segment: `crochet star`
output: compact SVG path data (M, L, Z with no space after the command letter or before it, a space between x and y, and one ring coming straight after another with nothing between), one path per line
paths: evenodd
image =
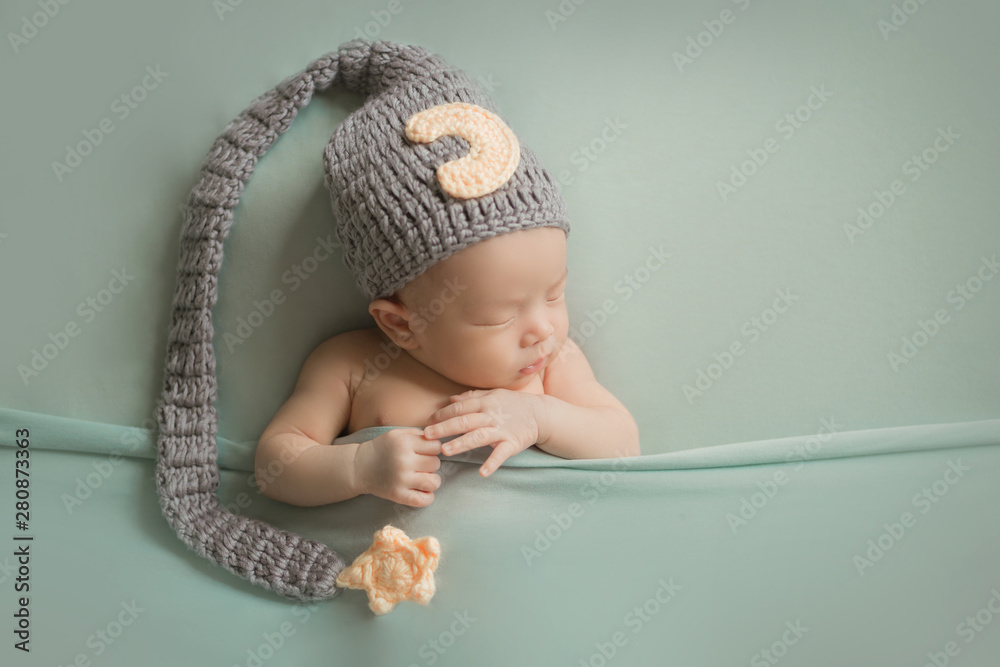
M433 597L436 589L433 574L440 559L440 545L435 537L423 537L413 541L401 529L388 525L375 534L373 544L338 575L336 582L340 587L367 590L370 609L377 615L389 613L399 601L409 599L424 605Z

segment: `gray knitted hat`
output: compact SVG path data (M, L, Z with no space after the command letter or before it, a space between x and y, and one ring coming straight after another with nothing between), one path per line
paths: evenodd
M320 58L257 99L225 128L202 163L201 175L188 200L180 243L178 275L173 301L162 394L157 406L158 427L156 480L163 514L184 543L201 555L256 584L295 599L325 599L339 594L336 578L346 563L331 547L223 508L216 494L220 481L217 454L217 389L212 318L225 239L233 222L233 211L260 157L270 148L314 95L338 83L369 98L336 129L324 153L327 178L345 262L368 299L391 295L434 264L475 243L504 233L544 226L556 226L570 234L565 204L535 154L519 143L486 94L465 74L422 48L357 39Z
M337 234L344 249L344 261L357 278L359 288L369 300L390 295L437 262L473 244L503 233L543 226L559 226L568 234L570 229L565 204L534 152L519 143L497 114L494 103L467 74L418 47L356 41L340 47L338 72L349 88L369 95L363 107L354 112L335 130L325 151L326 181L338 221Z

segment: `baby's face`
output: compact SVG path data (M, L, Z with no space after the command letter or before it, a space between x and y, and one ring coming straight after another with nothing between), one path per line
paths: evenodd
M566 284L566 234L559 228L544 227L504 234L476 244L440 262L399 291L396 300L377 299L368 308L385 333L420 362L457 383L471 387L521 389L555 359L568 334L568 317L564 292ZM545 360L529 372L522 371L541 357Z

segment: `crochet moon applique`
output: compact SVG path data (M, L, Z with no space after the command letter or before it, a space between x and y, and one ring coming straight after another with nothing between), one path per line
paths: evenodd
M376 533L372 546L356 558L350 566L341 571L336 580L338 586L355 589L366 589L370 608L376 615L383 615L392 610L398 602L409 599L422 604L429 602L436 590L433 572L437 567L440 556L440 546L436 538L427 536L412 541L401 529L388 525Z
M449 103L435 106L415 114L408 119L405 130L406 137L416 143L428 143L446 135L457 135L469 142L470 148L467 156L441 164L437 170L437 178L443 190L454 197L465 199L479 197L490 193L502 186L511 178L519 162L520 150L517 138L506 124L495 114L477 105L465 103Z

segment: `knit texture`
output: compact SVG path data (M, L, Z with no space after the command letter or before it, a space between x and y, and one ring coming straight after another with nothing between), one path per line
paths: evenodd
M370 609L377 615L387 614L402 600L412 600L420 604L427 604L433 596L436 590L433 574L440 560L440 545L435 537L423 537L412 541L401 529L388 525L376 533L371 547L357 557L353 563L341 572L337 579L337 584L349 588L367 590Z
M434 264L475 243L507 232L553 225L569 233L565 204L535 154L516 141L488 98L468 76L421 48L357 39L320 58L256 99L217 138L201 165L200 176L187 201L181 236L177 281L173 299L162 393L156 409L158 425L156 480L163 514L181 540L200 555L248 580L290 598L305 600L331 598L340 592L336 579L346 563L331 547L223 508L217 496L220 479L217 455L217 386L212 311L218 299L218 276L235 207L260 158L288 128L298 112L316 94L336 83L370 97L334 131L323 157L345 263L368 299L390 295ZM448 119L450 134L406 139L405 124L417 113L447 104L448 116L456 102L488 111L469 126L467 117ZM447 192L438 179L438 167L467 157L465 170L458 197Z
M438 167L470 154L470 142L459 136L445 135L430 143L416 143L406 138L406 126L411 117L440 105L463 103L479 107L500 118L496 104L469 75L421 48L382 42L354 41L341 50L341 69L343 77L370 95L364 104L335 129L324 152L326 182L337 219L336 234L343 247L345 264L355 276L360 290L369 300L389 296L440 261L476 243L509 232L553 225L570 233L566 204L536 154L521 142L517 167L501 187L476 198L457 198L444 191L438 179Z
M200 179L188 199L181 236L179 265L168 340L163 390L156 412L159 426L156 480L163 514L182 541L199 554L254 583L291 598L307 600L337 596L336 577L346 562L328 546L249 517L237 515L222 507L216 494L220 481L217 453L218 418L214 404L217 397L216 362L213 345L212 310L217 301L218 276L223 256L223 245L233 221L233 210L260 157L290 125L298 110L309 102L314 93L330 86L339 71L336 52L314 61L304 72L288 79L260 97L227 126L202 163Z

